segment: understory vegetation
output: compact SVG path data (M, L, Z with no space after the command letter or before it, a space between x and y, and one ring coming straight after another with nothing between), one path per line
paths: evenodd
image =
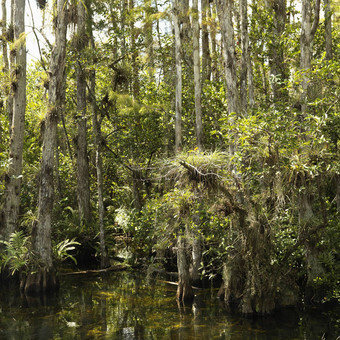
M250 81L248 76L246 104L236 112L230 110L229 85L225 72L223 30L214 3L208 2L209 9L201 22L202 30L208 34L209 63L201 66L202 146L197 139L197 97L194 80L192 36L188 33L195 20L190 9L188 22L181 16L181 62L182 80L181 142L178 146L176 136L177 104L176 46L173 16L176 12L168 1L83 1L87 7L85 35L80 35L78 18L69 18L70 33L66 44L64 90L58 113L53 170L54 201L49 238L53 265L57 272L71 268L89 269L114 267L119 260L134 270L145 270L150 277L178 271L178 300L190 300L194 296L190 286L220 286L218 295L229 306L245 314L267 314L283 306L337 304L340 300L340 217L340 102L340 34L335 23L332 30L332 58L326 56L325 19L320 19L311 48L310 68L301 68L301 20L293 0L285 8L286 26L280 36L276 35L276 11L260 0L247 3L251 13L248 24L254 101L250 102ZM0 236L0 262L3 280L18 274L19 281L46 265L37 247L37 231L41 218L39 189L44 185L41 168L48 119L50 82L48 66L54 56L48 46L38 61L30 63L27 72L22 174L9 176L13 155L9 150L12 140L8 100L15 88L3 54L0 87ZM6 205L9 181L15 177L21 181L19 213L15 229L6 236ZM235 2L234 14L235 56L237 94L241 94L243 56L240 21L241 7ZM80 172L79 161L83 141L89 173ZM79 92L81 75L85 91L85 107L79 106ZM88 191L89 205L81 208L81 198ZM69 14L80 4L75 1L68 1ZM81 139L80 126L85 121L85 139ZM88 175L88 189L79 190ZM283 69L275 74L273 60ZM333 13L338 14L336 4L332 2ZM282 52L283 60L274 58ZM46 15L53 8L46 6Z

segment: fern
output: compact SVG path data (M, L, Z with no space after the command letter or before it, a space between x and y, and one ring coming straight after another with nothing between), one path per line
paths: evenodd
M78 243L74 238L72 240L66 239L60 242L53 247L53 251L55 259L61 262L65 261L67 259L71 259L76 265L77 263L76 258L72 255L69 252L75 249L75 245L80 245L79 241Z
M25 235L22 231L18 231L11 234L8 241L0 241L0 243L4 244L6 248L2 255L0 270L8 266L12 276L17 271L22 271L26 269L28 264L28 257L29 249L30 237Z

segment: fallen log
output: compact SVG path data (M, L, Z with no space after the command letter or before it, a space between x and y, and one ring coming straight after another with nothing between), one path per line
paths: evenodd
M89 270L79 271L67 272L59 273L60 276L77 275L96 274L104 273L114 271L118 271L128 269L130 266L123 264L119 265L117 265L111 266L107 268L95 270Z

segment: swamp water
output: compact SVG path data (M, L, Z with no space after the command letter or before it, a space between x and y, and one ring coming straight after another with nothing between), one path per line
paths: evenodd
M194 304L189 307L178 306L175 296L177 287L156 279L146 281L145 275L125 272L116 272L104 275L90 276L71 275L61 277L61 287L56 297L47 299L29 299L19 296L17 292L4 289L0 292L0 339L12 340L83 339L121 339L125 340L140 339L230 339L234 340L243 339L255 340L296 339L338 339L336 318L316 312L300 314L293 310L280 311L274 316L253 320L230 315L216 298L216 290L197 290Z

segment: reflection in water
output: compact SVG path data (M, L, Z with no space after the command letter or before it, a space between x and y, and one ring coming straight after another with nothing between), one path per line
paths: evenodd
M323 339L336 339L336 330L334 324L331 328L330 319L320 315L306 314L302 316L291 310L280 311L275 317L254 319L238 318L227 313L222 304L216 298L216 291L210 289L197 291L193 305L187 306L175 301L176 287L154 280L153 284L149 284L139 275L123 272L103 276L87 277L62 277L61 287L57 296L47 298L29 299L19 295L13 290L2 290L0 294L0 339L26 340L31 339L146 339L243 339L255 340L278 339Z

